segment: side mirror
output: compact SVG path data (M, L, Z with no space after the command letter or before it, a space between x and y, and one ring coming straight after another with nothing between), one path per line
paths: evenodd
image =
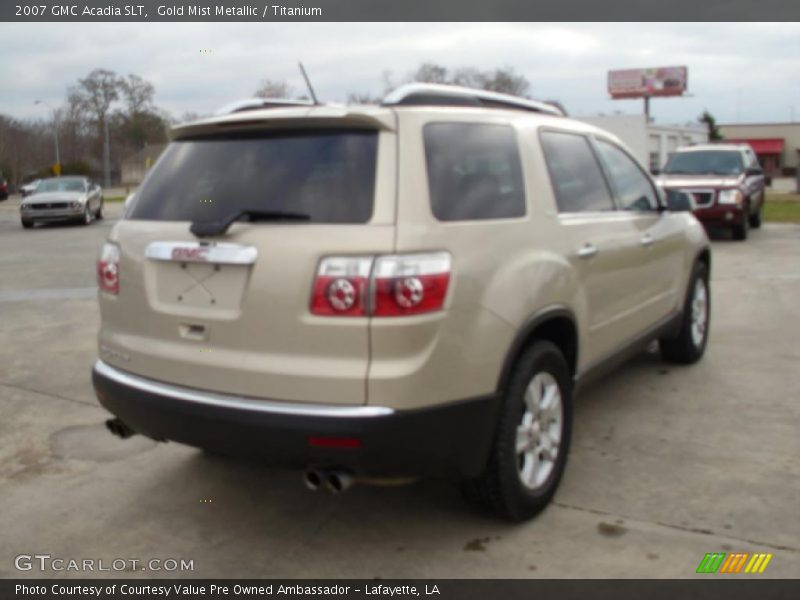
M693 196L691 194L677 190L666 190L666 203L669 210L673 212L693 212L696 208Z
M763 170L760 168L756 167L752 167L747 169L745 173L746 173L747 176L759 176L764 174Z
M655 176L660 174L661 173L661 169L656 167L657 168L652 168L650 169L650 173Z

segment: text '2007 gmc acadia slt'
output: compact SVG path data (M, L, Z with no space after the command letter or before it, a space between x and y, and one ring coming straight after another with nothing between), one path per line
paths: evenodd
M112 230L97 262L102 321L93 380L100 403L115 415L108 427L123 437L134 433L305 469L308 486L342 489L358 478L441 476L459 481L468 498L512 520L528 519L548 504L564 471L570 442L573 388L629 352L658 339L665 359L688 364L701 358L708 338L710 251L705 231L690 212L674 210L626 148L611 134L566 118L551 105L477 90L416 84L398 89L379 106L350 107L253 101L229 113L176 128L171 142Z

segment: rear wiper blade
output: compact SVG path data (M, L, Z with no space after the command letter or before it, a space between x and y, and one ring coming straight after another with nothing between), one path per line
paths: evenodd
M255 209L243 209L233 213L222 219L215 221L193 221L190 227L190 232L197 237L209 237L224 234L233 223L245 217L251 222L260 221L310 221L311 215L303 213L278 211L270 211Z

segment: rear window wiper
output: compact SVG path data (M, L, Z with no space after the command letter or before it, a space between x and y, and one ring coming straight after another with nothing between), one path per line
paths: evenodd
M277 211L270 211L255 209L243 209L232 213L228 216L222 219L214 221L193 221L190 227L190 232L197 237L208 237L224 234L234 222L246 217L249 222L262 221L307 221L311 220L311 215L305 213Z

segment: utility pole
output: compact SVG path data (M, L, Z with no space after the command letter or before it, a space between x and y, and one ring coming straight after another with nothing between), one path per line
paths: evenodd
M42 104L50 108L53 115L55 147L55 164L54 171L57 176L61 176L61 169L60 152L58 132L58 121L56 112L46 101L40 100L35 100L34 105Z
M103 165L104 171L104 187L111 188L110 163L109 131L108 126L108 115L106 114L103 121L104 131Z

